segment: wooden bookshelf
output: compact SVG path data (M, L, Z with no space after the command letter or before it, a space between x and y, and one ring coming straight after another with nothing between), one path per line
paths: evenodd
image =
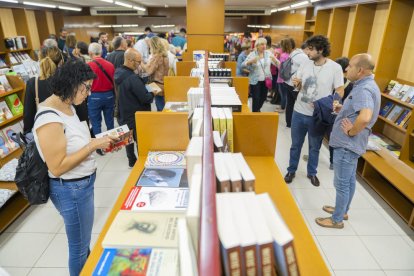
M19 148L16 148L7 155L1 158L0 159L0 165L2 166L9 162L10 161L15 158L19 158L22 152L22 150L19 146ZM14 182L13 184L15 185Z
M401 100L391 96L385 93L381 93L382 97L390 100L394 102L399 105L401 105L409 109L410 109L414 108L414 105L406 102L401 101Z
M397 125L392 121L382 116L378 116L379 119L382 120L386 123L398 130L404 133L405 133L408 131L402 127Z
M27 52L33 50L30 48L23 48L25 49L20 49L12 50L8 51L11 53L22 52Z
M23 114L19 114L21 115L17 115L13 117L10 119L6 120L1 123L0 122L0 127L2 127L18 120L22 118L23 116Z

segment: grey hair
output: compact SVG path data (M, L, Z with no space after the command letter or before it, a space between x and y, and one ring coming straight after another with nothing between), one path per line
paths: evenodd
M54 47L52 46L58 47L57 41L54 39L52 39L48 38L50 39L45 39L43 42L43 46L46 47Z
M91 43L88 48L88 52L93 54L99 56L102 54L102 45L98 43L94 42L95 43Z
M119 48L121 46L122 42L124 39L124 38L120 36L116 36L118 37L115 37L112 41L113 46L115 50Z
M258 38L255 43L255 48L256 48L260 45L265 44L263 45L267 45L267 40L265 38L261 37L262 38Z

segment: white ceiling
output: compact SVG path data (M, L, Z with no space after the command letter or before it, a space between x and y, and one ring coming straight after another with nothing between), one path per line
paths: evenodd
M273 7L289 2L297 2L290 0L225 0L225 6L234 6L257 7ZM130 2L131 4L135 4L142 5L148 7L164 7L166 4L170 7L185 7L187 0L142 0L138 1L134 0L121 0L119 1ZM118 5L108 3L98 0L52 0L55 2L69 4L76 6L83 6L88 7L93 6L97 7L108 6L116 6ZM46 2L52 2L51 0Z

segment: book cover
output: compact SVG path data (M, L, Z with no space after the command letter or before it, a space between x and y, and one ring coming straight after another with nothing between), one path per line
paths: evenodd
M396 121L395 123L398 125L402 124L401 123L410 112L410 110L406 109L405 108L399 117Z
M92 275L95 276L116 276L120 275L143 276L164 276L175 275L178 271L178 250L174 249L142 248L121 249L111 248L109 249L104 249L102 254Z
M220 132L220 120L217 108L213 107L211 108L211 112L213 123L213 130L216 131Z
M232 153L228 152L229 153L223 153L223 159L225 164L225 168L226 168L228 173L229 173L231 185L231 191L234 192L242 192L242 178L238 168L234 161L232 157Z
M0 95L7 93L6 92L5 88L0 82Z
M7 77L4 75L0 75L0 82L3 86L6 92L10 92L9 91L13 90L13 89L9 82L8 81Z
M214 154L214 163L215 173L217 181L217 192L231 192L231 187L230 176L225 164L224 155L225 154L221 152L217 152L215 153Z
M6 127L1 130L7 140L6 146L12 151L19 147L19 144L13 141L11 137L12 137L13 134L17 132L21 132L21 129L20 129L18 124L14 124L16 125L8 126Z
M386 118L387 119L393 122L395 122L401 114L403 112L404 108L402 106L396 105L389 113Z
M398 94L399 90L403 87L403 85L399 83L396 83L392 89L389 93L389 95L394 97Z
M397 83L398 85L398 82L394 80L391 80L387 86L384 92L388 94L393 88Z
M5 100L9 108L14 116L18 115L23 114L23 105L19 98L17 94L12 94L5 97Z
M187 168L187 176L188 180L190 180L189 186L191 187L191 177L193 174L193 170L195 165L200 164L201 166L202 160L203 142L203 138L201 137L192 137L188 145L185 153Z
M187 103L188 102L167 102L164 107L164 110L168 112L187 112L189 111L189 107Z
M233 152L234 151L233 132L233 121L232 110L229 108L223 108L226 120L226 126L227 136L229 148L229 152Z
M4 135L2 131L0 131L0 157L4 157L6 156L10 153L10 149L8 145L8 139L5 137L8 137Z
M193 174L191 178L192 186L191 184L188 206L186 212L186 217L187 225L189 229L195 250L198 254L199 227L200 223L201 196L202 176L202 168L201 164L197 164L199 165L195 165Z
M400 89L395 97L399 99L402 99L410 89L410 86L408 85L403 85L401 89Z
M189 188L149 187L136 186L131 189L122 206L120 210L133 211L163 211L167 212L172 211L184 212L188 206L189 194Z
M178 220L182 215L175 213L140 212L128 212L120 211L115 217L106 234L102 242L102 248L121 248L144 247L177 248L178 246L177 226Z
M391 102L386 102L382 109L380 111L379 115L385 117L386 117L391 110L394 106L395 105Z
M179 244L179 259L180 275L187 276L198 276L198 268L197 257L191 237L187 226L186 219L180 218L178 222Z
M137 186L162 187L170 187L174 188L183 187L188 187L188 183L187 174L185 169L165 168L145 168L140 177L136 185Z
M409 103L411 100L411 99L414 95L414 87L410 86L409 87L407 91L403 97L402 96L401 101Z
M226 117L224 111L224 109L222 108L217 108L217 110L219 118L220 130L220 134L222 135L226 129Z
M126 124L119 127L100 133L96 135L96 138L99 138L107 136L113 136L118 137L118 141L112 144L107 148L102 151L107 152L105 153L116 151L125 146L129 144L133 143L133 131L129 129L127 125Z
M399 124L399 126L404 126L404 125L410 118L412 114L412 111L410 111L406 114L405 118L403 118Z
M10 110L5 101L0 101L0 105L1 115L3 116L4 120L7 120L12 118L13 116L12 112Z
M242 185L243 191L249 192L254 191L255 191L255 177L252 171L248 165L242 154L243 153L235 153L231 155L242 177Z
M154 92L152 93L157 94L161 92L162 91L161 87L160 87L154 82L152 82L146 85L145 86L148 92Z
M148 154L145 164L145 168L186 168L185 152L183 151L150 151Z
M223 141L221 139L219 131L213 131L213 138L214 148L214 152L223 152Z

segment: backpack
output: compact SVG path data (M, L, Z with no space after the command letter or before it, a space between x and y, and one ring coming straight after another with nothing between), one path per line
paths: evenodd
M299 54L300 53L298 53L291 57L281 63L279 73L279 77L285 81L289 81L291 77L294 73L291 73L292 69L293 61L293 57Z
M22 134L17 134L17 141L22 148L23 152L18 161L15 178L14 180L18 188L18 189L31 205L37 205L46 203L49 198L49 182L48 169L46 164L42 159L37 148L34 140L29 142ZM55 111L49 110L45 110L36 115L35 120L40 116L47 113L54 113L58 115Z

